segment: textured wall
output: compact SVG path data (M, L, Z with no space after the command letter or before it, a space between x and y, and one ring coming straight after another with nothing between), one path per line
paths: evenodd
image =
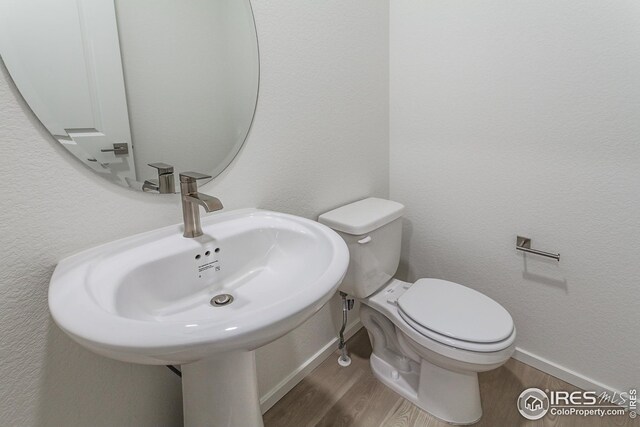
M412 279L428 276L453 280L470 286L496 299L510 310L518 327L518 346L617 390L640 385L638 326L640 293L640 143L640 4L633 0L606 2L593 0L529 1L396 0L390 3L391 197L407 205L402 273ZM534 247L563 254L561 263L534 256L524 257L514 250L515 236L520 233L532 238Z
M181 424L180 382L166 368L123 364L92 354L68 339L49 319L46 296L49 278L59 258L98 244L180 221L179 199L132 192L99 179L62 149L33 117L2 68L0 75L0 174L2 178L0 222L0 426L168 426ZM229 209L256 206L315 218L318 214L367 195L388 196L388 4L384 0L330 1L325 2L272 0L254 3L261 53L261 91L255 123L245 146L230 168L222 176L203 187L203 191L220 197ZM265 393L333 337L339 320L335 301L304 326L258 352L259 385Z

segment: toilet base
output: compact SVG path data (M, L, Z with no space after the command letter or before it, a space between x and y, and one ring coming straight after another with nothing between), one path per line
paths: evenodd
M373 353L370 359L370 364L375 377L388 387L420 408L434 416L450 424L461 425L475 424L482 416L482 411L477 372L461 373L444 369L425 360L418 364L414 361L410 361L410 369L406 371L400 371Z

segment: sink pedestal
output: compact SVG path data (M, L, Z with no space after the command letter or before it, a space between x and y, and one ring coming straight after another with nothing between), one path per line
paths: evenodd
M254 351L240 351L236 352L223 353L189 364L182 365L182 375L184 427L224 427L231 426L254 427L262 427L263 423L259 399Z

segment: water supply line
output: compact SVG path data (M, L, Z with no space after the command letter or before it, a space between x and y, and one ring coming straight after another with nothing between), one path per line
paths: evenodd
M338 349L340 350L341 354L338 359L338 364L341 366L346 367L351 364L351 359L348 354L344 337L344 333L346 328L348 316L348 311L352 309L354 305L354 300L347 298L347 294L343 292L339 292L342 299L342 324L341 328L339 332L339 344Z

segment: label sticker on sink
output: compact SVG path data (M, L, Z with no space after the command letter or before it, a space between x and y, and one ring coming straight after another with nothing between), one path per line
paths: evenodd
M198 272L201 273L207 270L214 269L214 271L219 271L221 266L217 265L219 262L219 260L214 260L214 261L203 264L198 266Z
M219 257L221 249L216 246L209 246L207 247L203 247L198 253L192 254L195 261L194 265L196 272L198 278L210 278L221 270Z
M196 265L198 277L199 278L209 277L215 274L221 270L221 267L218 259L208 262L202 264Z

